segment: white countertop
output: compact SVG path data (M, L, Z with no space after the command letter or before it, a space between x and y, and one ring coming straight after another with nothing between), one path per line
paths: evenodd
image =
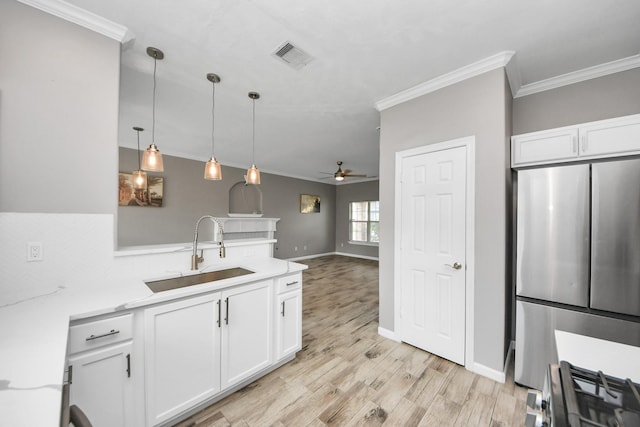
M82 289L59 286L52 291L0 307L0 403L2 424L16 426L58 426L66 355L69 321L107 313L133 309L177 298L193 295L243 283L277 276L306 269L302 264L271 258L219 260L199 271L210 271L233 267L241 267L256 272L244 276L153 294L140 278L107 280L103 277L94 277L86 279L105 283ZM145 275L144 280L173 277L191 272L167 272L156 275Z

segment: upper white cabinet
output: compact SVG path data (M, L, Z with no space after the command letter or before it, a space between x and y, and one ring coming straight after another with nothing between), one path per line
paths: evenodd
M629 155L640 154L640 114L548 130L513 136L511 140L512 150L512 166L515 167L564 162Z

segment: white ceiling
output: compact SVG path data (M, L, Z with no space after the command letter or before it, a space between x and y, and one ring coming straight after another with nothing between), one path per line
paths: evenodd
M134 126L145 127L140 144L150 144L153 59L144 52L149 45L163 50L166 58L157 64L156 144L166 154L206 161L211 153L211 84L205 74L215 71L223 80L216 86L215 155L223 164L247 168L251 162L252 104L246 93L257 90L262 96L256 103L256 164L262 171L317 180L336 169L336 160L344 161L343 167L372 176L378 175L378 114L375 103L392 95L503 51L516 51L517 72L523 85L639 54L640 50L640 0L563 0L336 0L314 1L292 0L191 0L184 2L164 0L67 0L73 4L127 27L135 36L134 43L122 49L120 146L135 148ZM284 42L288 40L315 58L306 66L296 71L271 55Z

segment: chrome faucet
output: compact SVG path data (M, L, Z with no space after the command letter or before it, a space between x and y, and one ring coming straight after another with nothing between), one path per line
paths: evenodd
M191 270L198 270L198 264L204 261L203 250L200 251L200 256L198 256L197 251L198 231L200 223L204 219L210 219L213 223L218 225L219 229L220 237L220 242L219 257L223 259L226 255L226 250L224 244L224 232L222 224L215 218L210 215L205 215L198 219L195 226L193 245L193 253L191 259Z

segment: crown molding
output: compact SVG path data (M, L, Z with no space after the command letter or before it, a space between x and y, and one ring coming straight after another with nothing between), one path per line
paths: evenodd
M629 57L594 66L561 75L525 85L519 88L513 98L518 98L572 84L628 70L640 67L640 55L634 55Z
M516 53L512 51L504 51L474 63L468 65L403 91L379 101L375 103L375 107L378 111L382 111L399 104L416 98L454 84L498 68L505 67Z
M61 0L17 0L20 2L52 15L81 26L115 40L122 44L126 44L134 39L134 34L127 29L126 27L106 19L100 16L71 4Z

